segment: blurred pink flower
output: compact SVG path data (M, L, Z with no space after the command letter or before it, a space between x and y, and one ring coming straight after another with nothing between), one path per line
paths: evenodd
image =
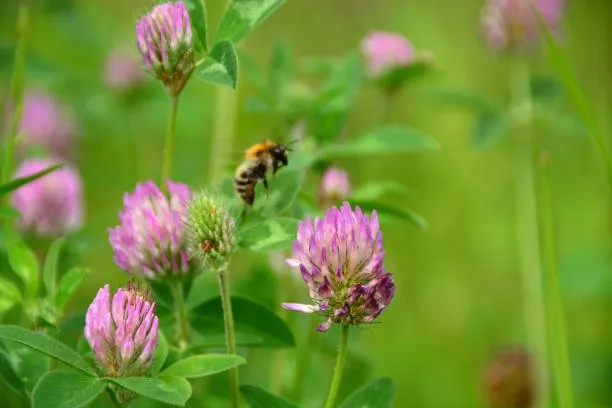
M24 148L41 147L54 156L65 158L72 152L77 130L74 118L65 111L58 100L47 92L36 90L29 90L24 95L22 115L18 131L22 138L21 143ZM9 109L9 115L6 122L10 124L12 109Z
M350 192L350 185L348 172L335 168L329 168L322 176L319 187L319 192L318 197L320 206L325 207L329 206L339 201L343 201L347 199Z
M550 30L554 32L558 31L560 21L563 15L563 0L487 0L482 17L482 23L486 40L493 49L500 50L512 48L517 49L529 48L537 41L539 34L538 20L531 5L534 5L538 9Z
M41 237L55 237L64 235L75 231L82 227L84 215L83 190L82 181L77 171L68 165L63 167L48 174L15 190L12 195L12 204L20 214L18 225L23 231L32 233ZM46 159L28 159L23 162L16 172L14 178L24 177L41 171L59 162L58 160Z
M387 32L373 32L362 41L362 52L366 59L368 73L372 76L379 76L384 74L394 68L410 65L414 60L415 54L413 45L403 35Z
M144 82L145 75L140 63L132 54L119 50L113 50L108 56L104 66L104 82L112 89L118 91L124 91L132 89Z

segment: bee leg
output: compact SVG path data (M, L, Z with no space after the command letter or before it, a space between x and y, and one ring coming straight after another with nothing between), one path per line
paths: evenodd
M269 195L270 191L267 178L264 176L262 179L263 184L266 190L266 197L269 198Z

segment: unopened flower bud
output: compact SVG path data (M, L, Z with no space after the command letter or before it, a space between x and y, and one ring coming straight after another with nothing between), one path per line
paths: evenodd
M158 319L155 313L155 305L148 291L143 291L130 284L127 289L118 289L112 300L109 285L105 285L97 294L87 311L84 334L93 352L96 360L103 374L112 377L136 377L145 374L152 362L153 355L157 346L158 332Z
M374 32L364 39L362 45L362 51L366 59L367 69L370 76L377 77L381 76L396 68L408 66L413 62L415 53L413 45L403 35L385 32Z
M540 13L544 22L553 33L557 31L563 12L563 0L487 0L482 15L482 23L486 40L494 50L516 50L523 51L533 48L541 35L535 8Z
M190 18L185 5L182 1L174 2L170 1L156 6L139 20L136 25L137 45L142 56L146 68L160 80L162 81L168 93L172 96L178 95L185 85L194 69L194 41Z
M44 238L52 238L75 232L83 226L84 211L83 184L78 172L66 163L62 168L56 170L20 187L13 192L11 199L12 205L21 214L17 224L22 231ZM14 177L19 178L29 176L46 169L60 161L49 159L28 159L21 164Z
M528 408L532 407L533 401L533 388L534 384L530 356L524 351L520 349L514 349L502 352L492 360L487 368L484 379L485 383L485 391L490 408Z
M186 230L189 255L199 261L204 268L216 270L224 268L227 264L231 255L235 252L237 244L236 229L236 223L229 211L228 206L224 199L216 193L209 191L205 191L196 194L189 204L186 217Z
M286 260L289 266L299 271L308 287L314 305L287 303L282 304L285 309L308 313L317 312L327 317L326 321L318 326L317 330L326 331L335 323L345 325L359 325L373 322L386 308L394 296L395 286L391 274L386 271L383 265L384 252L382 245L382 237L376 212L369 218L357 206L354 212L346 201L341 208L333 207L328 209L323 219L316 218L314 222L308 217L298 223L297 239L293 243L293 258Z
M113 90L123 92L136 88L144 82L145 76L141 66L136 58L129 53L121 50L113 50L108 56L105 62L103 75L106 85Z
M343 201L347 199L350 192L350 186L348 173L344 171L334 168L330 168L323 174L319 188L319 195L318 195L320 207L325 208L337 202Z
M184 237L184 216L187 204L192 196L191 190L184 184L167 181L169 195L168 199L152 181L137 185L133 193L124 195L124 209L119 213L120 225L109 230L109 239L114 252L115 263L123 270L132 275L139 276L152 280L179 279L190 276L198 270L190 264L186 250L186 243Z

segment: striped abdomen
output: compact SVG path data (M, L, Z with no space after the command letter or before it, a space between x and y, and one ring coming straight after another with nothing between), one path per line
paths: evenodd
M237 170L235 174L234 184L235 190L237 194L242 201L250 206L253 204L255 197L255 186L258 180L258 177L248 164L242 164Z

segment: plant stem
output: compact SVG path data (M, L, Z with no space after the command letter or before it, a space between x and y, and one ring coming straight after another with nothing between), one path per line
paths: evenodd
M548 384L546 368L546 343L544 302L542 294L541 267L537 226L537 202L534 182L533 155L532 107L531 100L529 69L526 61L517 58L512 67L511 78L512 114L517 115L520 124L518 136L515 141L517 145L516 154L517 183L516 190L517 230L518 246L523 294L523 309L526 328L527 341L534 357L534 369L538 393L535 398L535 407L548 407Z
M551 357L554 373L554 383L560 408L573 408L574 404L565 323L563 312L563 305L562 296L558 279L558 273L557 254L553 212L552 197L550 185L550 174L547 155L543 155L541 161L540 192L540 220L544 258L544 268L546 272L546 302L548 314L548 324L549 330L548 334Z
M170 97L170 108L168 126L165 140L164 155L162 166L162 171L160 187L163 192L167 192L166 180L170 179L172 170L174 152L175 132L175 128L179 95Z
M210 182L214 184L220 182L223 175L224 160L232 150L233 140L234 136L237 99L237 91L223 86L218 86L216 90L216 95L215 110L213 120L212 138L210 152Z
M4 159L1 178L2 183L6 182L10 179L13 169L14 155L15 151L17 134L22 115L23 105L23 79L25 72L26 53L27 40L26 36L29 22L29 8L22 2L19 8L17 26L19 38L14 55L14 64L11 82L11 101L13 111L8 134L4 141Z
M236 349L234 326L228 278L227 267L224 267L218 271L218 277L224 317L227 352L229 355L237 355ZM239 392L238 387L239 381L237 368L234 368L229 371L232 403L233 408L239 408Z
M342 325L342 331L341 340L338 352L336 364L326 404L325 403L325 408L334 408L336 399L342 376L347 355L347 349L349 329L349 325Z
M183 351L186 349L189 343L189 322L185 307L182 285L179 281L171 284L171 288L175 302L175 312L176 328L177 332L176 339L179 350Z

